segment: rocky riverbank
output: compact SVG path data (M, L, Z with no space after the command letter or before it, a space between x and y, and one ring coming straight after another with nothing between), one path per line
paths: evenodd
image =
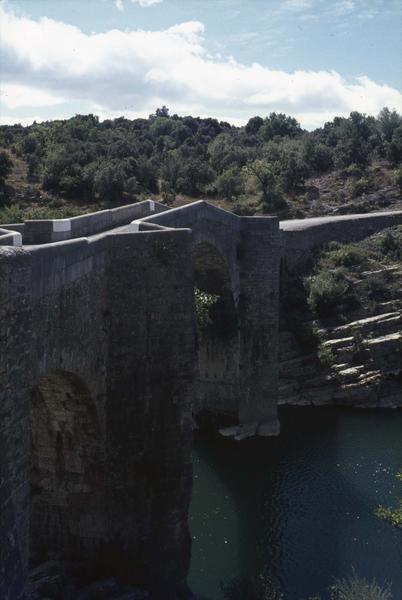
M362 242L321 251L314 262L298 281L294 279L287 287L288 300L292 290L297 290L292 303L299 302L296 314L283 316L280 336L279 358L280 364L279 403L297 405L344 405L366 408L370 407L393 408L402 406L402 262L400 258L402 250L402 228L397 227L372 237ZM318 298L312 294L314 282L321 282L329 286L330 277L337 282L339 298L324 306L322 302L323 295Z

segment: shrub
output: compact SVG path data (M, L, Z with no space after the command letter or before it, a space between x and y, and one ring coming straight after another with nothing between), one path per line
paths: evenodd
M334 585L330 588L330 596L331 600L392 600L391 590L388 584L384 587L379 586L374 578L371 582L370 582L363 578L358 577L354 572L351 577L337 580Z
M356 198L362 195L374 190L375 188L374 182L367 177L363 177L355 181L349 181L347 185L347 190L352 198Z
M17 223L32 219L55 219L72 217L83 214L83 210L77 207L67 206L63 206L59 208L52 208L45 206L41 206L22 208L17 205L11 205L0 209L0 223Z
M317 354L320 363L323 367L328 369L332 368L335 362L335 357L331 347L327 346L322 343L320 343L318 347Z
M392 259L398 260L398 259L402 258L402 245L401 241L396 238L390 231L388 231L379 238L379 245L381 252Z
M327 316L332 312L334 308L348 299L348 291L349 287L347 283L338 272L327 271L323 271L314 276L310 281L309 288L308 302L312 310L321 316Z
M384 298L390 298L391 294L391 289L386 280L386 276L377 275L372 275L365 280L363 287L365 294L369 300L377 301Z
M365 255L362 249L356 246L350 245L344 245L330 252L329 258L331 258L336 266L355 266L362 265L365 261Z
M195 296L195 306L197 321L198 326L200 330L206 329L211 322L210 310L217 302L220 297L214 294L209 294L196 288L194 289Z
M216 182L216 188L219 194L226 198L230 200L231 199L240 196L244 191L244 183L242 177L241 171L237 169L232 167L221 174L217 177Z
M389 522L394 526L402 529L402 498L398 498L398 507L394 508L379 506L375 512L378 517ZM396 476L397 479L402 482L402 469Z
M402 194L402 167L401 167L395 171L395 183L399 189L399 190Z

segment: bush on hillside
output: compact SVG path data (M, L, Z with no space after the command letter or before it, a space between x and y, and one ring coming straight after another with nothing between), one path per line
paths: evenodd
M308 302L312 311L321 317L330 316L338 306L348 301L349 297L349 286L340 273L336 271L323 271L312 277L309 283L309 289Z

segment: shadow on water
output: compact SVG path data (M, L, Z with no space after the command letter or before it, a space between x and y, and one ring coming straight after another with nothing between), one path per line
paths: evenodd
M390 504L396 490L394 474L402 462L402 411L382 412L354 411L342 408L283 408L281 414L282 434L277 438L253 439L238 443L210 434L196 437L194 463L194 488L190 519L193 541L193 555L189 581L193 589L211 599L223 598L218 583L227 583L236 577L257 575L268 569L282 590L286 600L303 600L319 593L326 599L326 590L336 577L349 576L353 566L358 574L381 582L392 581L394 598L402 598L401 558L402 554L402 537L400 532L376 518L373 512L378 503Z

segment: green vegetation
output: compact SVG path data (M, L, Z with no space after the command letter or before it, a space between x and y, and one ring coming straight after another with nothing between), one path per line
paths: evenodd
M379 506L376 511L376 515L380 518L389 522L394 526L402 529L402 498L397 498L398 506L394 508ZM402 482L402 469L396 476L397 479Z
M9 156L23 162L26 173L24 177L32 189L39 189L46 200L59 196L73 203L117 205L142 199L151 194L171 205L179 195L188 199L206 196L241 214L253 214L257 212L279 212L290 217L325 213L324 198L327 206L338 206L366 195L381 185L401 186L402 142L402 116L384 108L376 119L353 111L348 118L338 117L313 132L304 131L295 119L284 114L272 113L267 117L252 117L244 127L236 127L216 119L171 115L166 107L161 107L146 119L129 120L122 117L101 122L95 115L78 115L71 119L37 123L27 127L19 125L0 127L0 146L8 152L0 152L0 183L5 181L10 174ZM11 179L2 203L17 203L19 182ZM322 185L315 180L334 176L338 186L330 179ZM369 210L377 206L364 205L363 209ZM330 196L323 187L333 190Z
M363 578L358 577L354 572L351 577L343 579L337 580L333 586L332 585L329 591L331 600L392 600L391 590L389 585L381 586L375 581L375 579L370 582Z
M321 317L329 316L339 305L344 304L350 298L349 293L349 285L343 277L340 271L321 271L312 277L309 283L309 292L308 301L312 311L316 313Z
M195 304L197 323L199 329L204 330L211 324L210 309L219 301L219 296L214 294L209 294L196 288L195 288L194 292L195 296Z
M375 314L379 303L396 301L399 297L399 278L393 276L393 271L398 272L402 257L402 226L395 226L357 243L342 245L333 241L315 254L312 274L305 276L304 281L307 302L313 318L342 320L343 315L354 313L356 318L366 317Z
M325 368L330 369L334 365L335 359L334 354L332 350L329 346L325 345L321 342L318 346L317 351L317 356L321 365Z
M10 157L6 152L2 151L0 153L0 186L4 186L6 178L10 173L12 169L13 163Z
M25 220L36 219L55 219L72 217L87 212L81 208L74 206L65 205L61 206L42 206L40 205L36 206L22 207L18 205L13 204L0 208L0 222L5 223L19 223Z

